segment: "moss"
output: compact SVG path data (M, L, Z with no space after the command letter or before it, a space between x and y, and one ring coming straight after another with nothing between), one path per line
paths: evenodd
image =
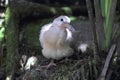
M71 79L73 75L73 71L70 70L68 66L64 65L62 65L60 69L59 68L58 72L55 73L53 79L54 80L70 80ZM51 78L50 80L52 80Z
M40 49L40 44L39 37L40 31L42 26L49 23L50 21L51 23L51 19L47 19L45 20L37 20L39 21L29 23L23 30L24 34L24 38L26 42L27 46L28 47L34 48L33 47L35 48L33 49Z
M16 65L17 65L19 57L18 59L18 32L19 34L18 29L18 23L17 25L18 21L19 20L17 20L15 15L12 13L14 13L13 10L12 11L10 7L8 7L6 11L5 24L6 22L5 26L6 32L5 31L6 35L5 34L6 42L6 47L7 51L6 58L6 68L7 76L10 75L13 77L14 73L17 69Z

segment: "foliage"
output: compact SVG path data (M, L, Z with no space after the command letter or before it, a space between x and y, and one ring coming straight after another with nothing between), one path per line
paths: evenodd
M101 12L103 19L104 30L105 36L105 40L102 42L104 43L103 48L107 50L108 50L111 44L113 30L114 20L114 16L116 8L116 4L117 0L100 0L101 8Z
M72 13L72 9L69 7L63 7L61 8L67 15L71 15Z
M4 33L5 29L3 25L1 23L0 28L0 43L4 37Z

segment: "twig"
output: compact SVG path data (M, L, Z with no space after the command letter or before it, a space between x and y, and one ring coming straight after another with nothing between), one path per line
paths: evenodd
M96 23L96 29L97 39L99 50L102 49L102 45L101 42L102 44L105 38L104 27L103 21L104 21L103 15L102 17L102 13L101 10L102 12L100 5L100 0L94 0L94 7L95 11Z
M112 45L107 56L103 69L98 79L99 80L105 80L106 75L110 62L111 59L113 54L114 53L116 49L116 45L114 45L116 44Z
M93 42L94 46L93 45L94 49L93 48L94 52L94 57L96 61L97 57L97 53L99 48L98 47L97 38L96 29L94 17L93 12L92 4L90 0L86 0L86 1L88 12L89 17L91 25L93 37L94 44Z

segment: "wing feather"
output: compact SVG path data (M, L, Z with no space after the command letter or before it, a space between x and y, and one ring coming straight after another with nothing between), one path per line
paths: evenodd
M39 39L42 47L43 47L44 42L44 38L43 37L45 32L47 31L51 28L52 24L53 23L49 23L49 24L44 25L40 31Z

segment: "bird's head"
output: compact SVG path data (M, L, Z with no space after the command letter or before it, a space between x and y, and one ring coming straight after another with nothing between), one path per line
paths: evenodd
M70 22L70 18L66 16L61 16L57 17L56 19L54 19L52 24L54 25L52 26L57 26L55 25L60 26L62 25L65 26L64 24L69 24Z
M59 28L63 29L67 29L74 32L75 30L70 24L71 21L69 17L67 16L60 16L56 18L53 20L53 21L52 25Z

